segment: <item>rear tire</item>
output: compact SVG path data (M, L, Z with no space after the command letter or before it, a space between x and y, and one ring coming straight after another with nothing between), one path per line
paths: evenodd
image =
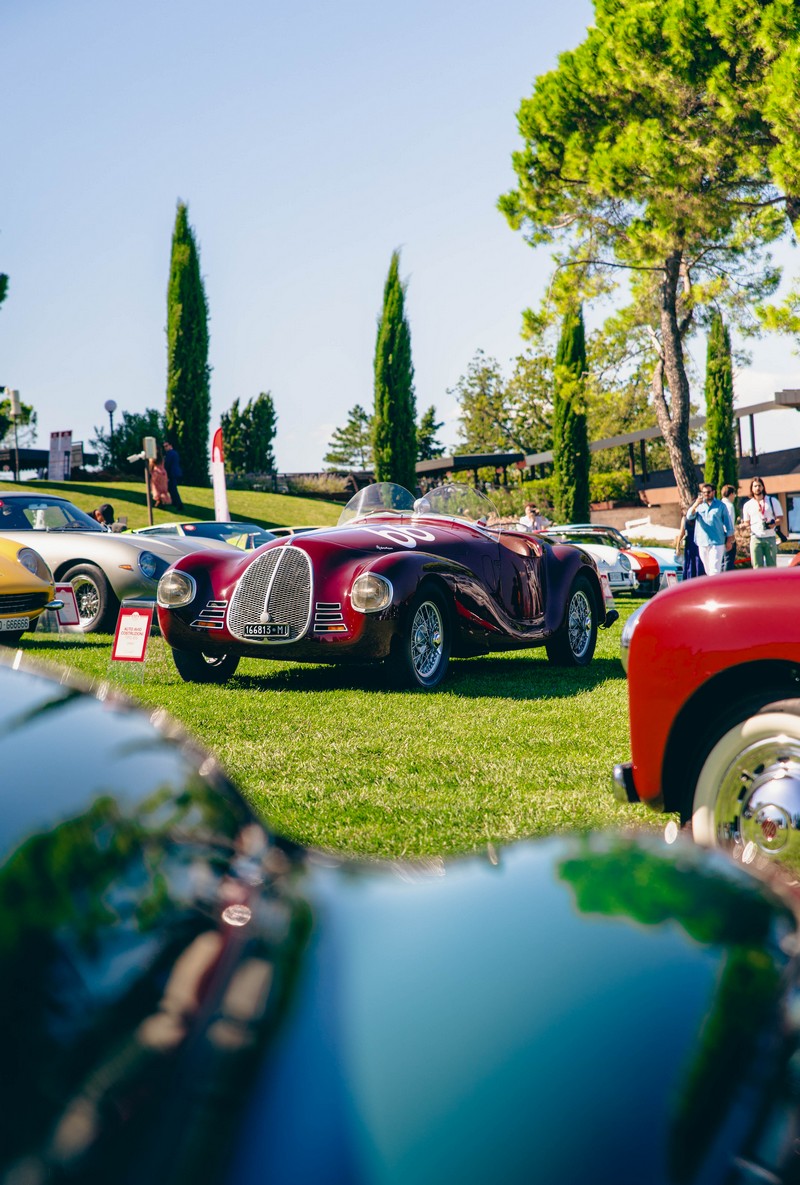
M207 654L197 651L186 651L172 648L172 654L177 669L183 680L189 682L222 684L232 677L238 666L241 657L236 654Z
M401 632L395 641L389 664L394 681L398 686L429 690L438 686L445 676L449 663L452 641L448 609L443 595L435 588L418 592L408 605Z
M86 563L73 566L64 572L62 580L72 584L75 594L80 620L80 628L84 633L95 632L113 632L116 618L119 608L119 602L103 572L93 564Z
M555 665L569 667L582 667L588 665L594 654L597 639L598 619L594 592L588 578L579 574L574 581L570 591L563 623L546 644L546 651L549 661Z

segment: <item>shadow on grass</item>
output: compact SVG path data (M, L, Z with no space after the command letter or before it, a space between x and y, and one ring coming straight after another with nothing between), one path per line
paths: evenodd
M609 680L624 680L625 674L617 658L595 658L587 668L563 668L554 666L541 658L516 658L511 662L501 656L452 661L444 681L434 692L398 687L392 683L390 673L382 664L374 663L361 666L299 665L270 671L268 659L264 664L264 674L236 674L231 681L230 687L253 691L288 691L296 693L343 691L361 691L386 694L445 695L476 699L499 698L514 700L567 698L581 692L588 691Z
M37 634L31 637L25 636L23 649L25 653L48 652L53 653L60 650L105 649L110 649L110 636L106 635L96 637L78 634L74 635Z

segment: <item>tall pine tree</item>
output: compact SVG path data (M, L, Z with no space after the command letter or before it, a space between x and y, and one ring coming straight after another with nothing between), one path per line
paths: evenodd
M590 460L584 398L584 376L586 369L585 335L582 309L579 305L565 314L556 358L553 419L553 444L555 485L554 498L556 520L564 523L589 521L589 472Z
M724 484L738 485L738 466L734 436L733 382L730 335L719 312L714 312L708 340L705 387L706 409L706 455L704 475L705 481L715 486L718 494Z
M323 459L326 464L333 469L366 469L372 465L372 420L363 407L357 403L349 412L346 425L334 431L326 453Z
M166 402L166 435L180 451L183 480L186 484L207 485L209 474L210 387L208 309L200 268L199 255L186 204L179 200L173 232L167 306L168 368Z
M444 455L444 448L436 437L438 433L445 424L436 420L436 408L432 404L421 417L417 430L417 460L420 461L439 458Z
M247 471L259 474L275 472L276 464L273 446L277 431L277 417L273 398L270 392L261 392L254 400L248 401L245 412L249 425L246 459Z
M414 492L416 484L416 461L417 451L416 414L410 329L404 310L405 288L399 277L399 251L394 251L384 288L383 307L379 320L374 363L375 411L373 429L373 445L376 480L394 482Z

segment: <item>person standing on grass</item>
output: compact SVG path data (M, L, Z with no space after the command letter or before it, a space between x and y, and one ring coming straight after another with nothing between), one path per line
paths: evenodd
M688 511L686 517L687 522L695 521L695 539L701 559L707 575L720 574L723 570L723 564L726 550L733 545L735 539L729 522L728 513L722 502L716 498L716 487L709 483L703 483L700 487L700 493Z
M721 500L728 514L730 529L734 536L733 546L726 550L723 565L723 571L733 571L735 567L736 556L735 523L736 519L735 504L736 489L732 484L727 484L722 487L721 494Z
M782 508L777 499L768 495L763 482L760 478L754 478L750 484L751 498L743 505L742 520L750 525L750 546L752 568L765 567L775 567L777 563L777 540L776 529L782 519Z
M183 504L178 488L178 482L182 477L182 472L179 453L171 441L165 440L163 445L164 455L164 466L167 476L168 493L175 510L183 511Z

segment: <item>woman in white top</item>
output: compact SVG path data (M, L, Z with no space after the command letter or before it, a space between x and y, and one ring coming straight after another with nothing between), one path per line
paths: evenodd
M754 478L750 484L751 499L745 503L742 513L743 521L750 524L750 547L752 567L774 567L777 563L777 540L775 528L782 520L782 508L777 499L767 495L763 481L759 478Z

